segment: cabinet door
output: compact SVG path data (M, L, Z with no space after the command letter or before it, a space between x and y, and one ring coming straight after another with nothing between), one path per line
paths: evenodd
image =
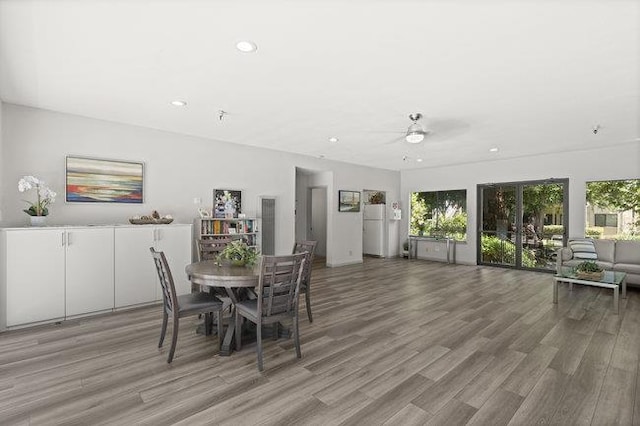
M6 232L6 292L7 326L12 326L61 318L65 317L65 255L63 235L64 231L60 229L41 229L37 230L14 230Z
M114 308L114 228L73 228L66 231L66 315L69 316L110 309Z
M120 307L143 303L151 302L156 300L156 289L159 285L158 278L149 248L154 246L154 227L145 225L138 227L124 227L115 229L115 306Z
M175 284L177 294L188 294L191 290L191 285L185 272L185 267L192 262L191 249L192 245L191 240L192 230L191 225L179 225L168 227L158 226L155 231L156 245L156 249L164 252L169 264ZM158 283L156 297L159 301L162 297L162 291Z

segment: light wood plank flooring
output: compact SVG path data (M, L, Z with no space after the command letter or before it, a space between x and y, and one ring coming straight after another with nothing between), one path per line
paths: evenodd
M0 424L131 425L251 425L255 424L364 425L492 425L565 424L620 425L640 424L640 396L637 392L640 345L640 292L631 288L628 299L621 299L620 316L612 313L612 291L575 285L572 294L562 285L558 305L552 305L552 278L548 274L483 267L440 264L416 260L366 258L364 264L334 268L315 267L312 282L314 323L310 324L301 302L301 335L303 359L296 359L291 339L265 340L265 372L256 371L254 343L227 358L216 355L217 338L194 334L197 318L182 320L176 356L172 365L166 365L166 350L156 349L161 321L160 306L155 306L0 334Z

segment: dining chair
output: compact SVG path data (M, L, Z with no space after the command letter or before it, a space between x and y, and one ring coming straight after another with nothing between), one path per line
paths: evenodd
M298 319L298 295L306 257L306 253L301 253L284 256L261 256L260 271L257 290L257 298L237 302L235 308L235 328L236 350L240 350L242 346L242 338L241 334L242 324L241 317L246 319L256 324L257 338L257 362L259 371L263 371L262 336L262 325L277 324L284 320L292 319L294 341L297 357L301 359Z
M215 236L211 237L207 237L196 239L197 251L197 261L217 260L217 257L232 240L231 236ZM206 291L211 292L218 297L227 297L226 293L218 289L206 288L206 286L201 286L196 284L192 284L192 292Z
M215 260L221 251L232 241L232 237L222 236L217 236L215 237L208 237L197 239L197 245L198 261L211 260Z
M200 314L205 314L205 328L211 327L212 321L212 314L216 315L218 339L221 344L223 334L222 325L222 313L223 303L215 296L206 292L198 292L177 296L174 281L164 252L155 250L152 246L150 250L152 254L162 289L163 301L163 320L160 338L158 348L161 348L164 341L169 315L173 320L173 327L171 347L168 356L167 363L171 363L173 359L177 342L179 326L179 319L188 316ZM208 329L206 334L211 334Z
M315 250L317 245L317 241L302 241L294 243L292 254L303 253L308 253L306 260L300 287L300 293L304 292L307 314L310 322L313 322L312 313L311 311L310 290L312 266L314 257Z

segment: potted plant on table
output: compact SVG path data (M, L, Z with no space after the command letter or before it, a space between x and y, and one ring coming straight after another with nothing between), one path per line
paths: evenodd
M47 186L44 181L33 176L25 176L19 180L18 187L19 192L24 192L34 188L36 189L37 199L35 202L24 200L26 202L30 205L29 208L22 210L29 215L33 226L42 226L45 222L45 218L49 213L48 206L55 201L56 193Z
M575 271L576 277L580 279L585 279L590 280L597 281L601 279L603 275L603 270L596 262L592 261L584 261L577 265Z
M235 240L225 246L225 248L219 254L217 259L219 263L226 260L235 266L252 266L256 261L258 256L256 251L253 247L249 247L243 240Z

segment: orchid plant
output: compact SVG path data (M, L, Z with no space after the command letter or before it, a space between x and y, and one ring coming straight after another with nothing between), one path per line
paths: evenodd
M22 210L30 216L48 216L48 206L55 201L56 193L47 186L44 181L32 176L24 176L18 183L18 190L21 192L25 192L35 187L37 195L37 202L32 202L25 200L31 206L27 209Z

